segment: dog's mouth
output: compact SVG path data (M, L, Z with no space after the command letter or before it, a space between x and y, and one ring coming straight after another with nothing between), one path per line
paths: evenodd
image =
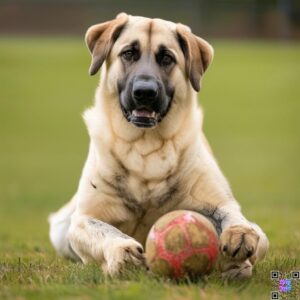
M123 107L123 111L125 116L127 120L135 125L135 126L145 128L149 128L154 127L158 124L157 123L161 121L161 118L160 114L152 110L146 109L145 108L135 109L131 111L126 111Z
M135 126L141 128L153 128L157 126L165 117L169 111L172 103L173 95L171 97L167 97L162 101L156 101L156 102L144 105L145 104L136 104L132 99L124 97L124 94L121 93L119 102L122 113L126 120L131 123Z

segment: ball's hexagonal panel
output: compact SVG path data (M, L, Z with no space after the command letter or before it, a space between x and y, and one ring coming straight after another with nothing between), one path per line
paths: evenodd
M183 230L182 229L179 225L175 225L167 232L166 233L164 237L164 241L165 249L170 252L175 254L179 254L182 250L183 251L186 245L186 242Z
M195 247L203 247L208 246L209 240L209 238L207 232L202 230L199 230L199 228L196 224L192 223L188 223L187 225L186 223L186 229L188 233L189 238L192 246Z
M185 259L182 264L182 269L189 275L197 275L202 273L206 273L206 271L209 267L209 258L207 254L203 253L196 253Z

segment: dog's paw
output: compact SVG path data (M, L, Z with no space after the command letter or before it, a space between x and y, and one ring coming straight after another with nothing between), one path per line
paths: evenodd
M227 262L223 261L221 266L221 275L222 279L228 280L237 279L243 279L251 277L252 273L253 265L249 262L251 261L247 260L242 262L237 262L229 261Z
M104 273L112 277L121 276L126 267L133 266L138 266L145 265L145 258L144 251L142 245L135 240L131 238L113 238L107 246L104 252L104 256L105 260L102 266Z
M226 228L222 233L220 237L220 251L223 256L235 261L243 261L255 255L259 239L259 236L257 232L249 226L241 225L236 225Z

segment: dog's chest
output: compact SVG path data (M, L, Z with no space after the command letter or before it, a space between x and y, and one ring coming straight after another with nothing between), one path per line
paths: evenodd
M172 174L175 173L178 166L179 154L172 140L163 140L152 136L145 135L135 141L130 143L118 138L114 144L113 151L115 155L122 165L123 171L128 173L128 175L134 175L139 178L141 182L149 181L148 189L151 190L155 183L163 181ZM138 189L137 182L133 181L128 183L135 191Z
M156 221L158 217L171 210L182 198L182 189L179 178L180 170L180 163L182 156L172 140L164 140L147 136L143 136L133 142L129 143L121 139L116 139L109 151L111 154L111 158L100 162L109 171L105 179L105 185L111 195L115 195L121 205L119 221L115 220L116 224L112 219L112 224L128 235L133 236L142 242L151 226Z
M163 140L151 137L144 136L132 143L127 143L122 140L117 140L114 146L113 151L115 158L118 162L117 176L115 176L115 184L117 187L119 196L127 207L135 212L135 214L143 214L149 209L155 207L160 207L175 195L178 190L178 183L177 175L179 167L179 155L172 140Z
M152 207L160 207L168 201L178 190L178 182L171 176L165 179L157 181L149 180L142 180L134 175L129 175L126 179L125 177L123 182L122 179L119 183L119 188L124 191L123 196L123 201L126 202L136 203L137 207L138 207L142 210L146 210Z

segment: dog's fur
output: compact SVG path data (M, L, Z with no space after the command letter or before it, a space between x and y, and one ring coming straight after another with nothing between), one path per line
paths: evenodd
M159 217L170 211L180 209L192 210L201 213L209 218L215 226L219 235L221 251L219 265L222 275L230 278L251 276L254 263L263 258L268 248L268 241L265 235L257 225L246 220L215 160L202 131L202 113L197 100L197 92L200 88L200 79L213 58L213 49L207 42L193 34L187 26L158 19L135 17L122 13L114 20L93 26L87 31L86 42L92 54L91 74L95 74L102 65L101 81L96 93L95 105L84 113L84 117L90 137L90 148L77 192L71 201L58 211L50 216L50 239L59 254L84 262L97 261L106 273L113 276L121 273L122 269L128 264L138 265L144 263L143 246L150 228ZM128 77L137 71L138 67L128 66L122 60L122 49L136 40L139 44L141 56L148 57L142 68L145 75L151 68L155 68L155 78L160 78L164 90L168 84L173 88L173 94L162 96L162 101L167 101L168 109L163 117L150 128L139 127L128 119L122 110L123 96L119 83L123 81L124 88L128 87ZM173 56L174 60L168 70L164 69L153 58L162 44ZM131 56L132 51L124 55Z

